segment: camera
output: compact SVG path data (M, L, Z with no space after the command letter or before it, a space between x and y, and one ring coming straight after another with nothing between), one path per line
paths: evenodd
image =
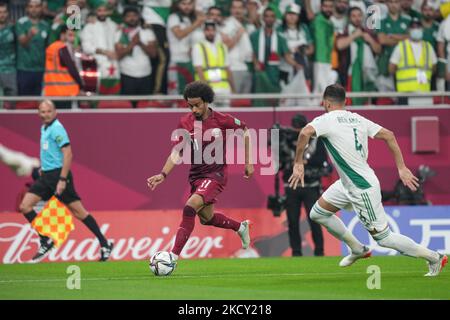
M293 129L284 127L277 123L275 123L271 129L275 129L279 130L279 141L269 141L269 146L273 143L279 144L279 167L284 173L289 167L292 172L292 163L295 156L295 147L298 135L298 132ZM279 169L275 176L275 194L268 196L267 208L272 211L273 217L279 217L286 207L286 196L280 194Z
M403 183L401 180L398 180L393 190L382 190L382 202L393 201L397 204L402 205L430 205L430 203L426 200L424 188L424 183L432 177L435 176L436 172L426 165L420 165L417 171L417 175L420 184L416 191L412 191L407 187Z
M268 197L268 201L267 208L271 210L273 214L274 217L279 217L286 207L286 196L277 194L279 195L269 195Z
M282 172L284 184L286 183L292 173L296 150L298 137L301 129L307 125L307 120L302 114L297 114L292 119L292 127L284 127L277 123L274 124L271 129L277 129L279 133L279 141L269 141L269 145L277 143L279 152L279 169L275 177L275 194L268 197L267 209L270 209L275 217L279 217L286 207L286 196L280 194L280 188L279 173ZM327 162L324 148L317 138L311 139L304 152L304 159L306 162L304 176L305 180L305 184L320 182L321 178L330 174L332 170L332 166Z

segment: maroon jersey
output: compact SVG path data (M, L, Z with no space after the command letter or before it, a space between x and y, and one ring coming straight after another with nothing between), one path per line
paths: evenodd
M177 129L185 129L189 134L188 139L179 137L175 144L183 140L190 143L191 155L191 166L189 176L189 180L191 184L196 180L202 178L208 178L216 180L222 184L226 185L227 177L226 150L226 129L240 129L245 130L246 124L230 115L215 111L210 108L211 113L207 119L202 121L196 119L192 113L190 113L182 117ZM217 139L221 139L223 148L221 157L221 161L212 161L216 153L210 151L215 149L213 143L218 143ZM206 136L204 134L208 129L210 134ZM207 155L211 154L213 157L204 157L205 153ZM204 151L208 148L207 152Z

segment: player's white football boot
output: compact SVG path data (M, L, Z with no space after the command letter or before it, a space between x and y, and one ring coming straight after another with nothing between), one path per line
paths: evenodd
M428 261L429 267L429 271L425 276L431 277L439 275L439 274L448 262L448 258L446 255L440 254L439 255L439 260L435 263L429 263Z
M248 220L244 220L246 221L241 222L241 226L239 230L237 232L241 239L243 249L247 249L249 247L250 243L250 228L251 222Z
M350 266L358 260L361 259L363 259L371 257L371 253L370 249L366 246L364 246L363 252L359 254L353 254L353 253L345 257L340 261L339 266L342 267L346 267Z

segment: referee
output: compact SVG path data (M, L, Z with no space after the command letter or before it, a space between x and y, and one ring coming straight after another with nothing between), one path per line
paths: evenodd
M44 100L39 106L39 115L42 120L40 146L41 174L39 178L31 187L24 197L20 205L20 211L31 224L37 214L33 209L36 204L42 200L47 201L51 196L55 194L59 200L67 206L75 217L82 221L98 239L101 246L99 261L106 261L110 256L114 244L108 242L101 232L95 219L86 210L82 204L78 195L75 191L72 174L70 170L72 159L72 152L68 135L64 127L56 118L57 114L55 106L51 100ZM53 239L39 234L41 247L31 261L35 262L39 262L47 255L54 246Z

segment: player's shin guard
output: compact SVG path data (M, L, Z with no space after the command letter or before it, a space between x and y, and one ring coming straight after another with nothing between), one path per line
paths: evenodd
M358 254L364 252L364 247L353 235L346 227L342 221L334 213L323 208L316 202L310 212L310 218L314 221L322 225L335 237L340 240L345 242L350 248L353 253Z
M415 242L411 239L401 234L391 232L389 228L386 229L376 234L372 235L373 239L377 241L380 246L390 248L396 250L402 254L407 256L424 258L433 264L439 260L439 255L438 253L420 245Z
M181 252L183 248L190 236L193 230L195 225L195 221L196 211L195 209L189 206L185 206L183 210L183 216L182 221L179 227L176 235L175 242L174 246L172 250L173 253L178 256Z
M238 231L240 227L240 222L238 222L232 219L221 213L214 213L214 215L211 220L205 223L205 225L211 225L219 228L230 229L235 230L233 231Z

